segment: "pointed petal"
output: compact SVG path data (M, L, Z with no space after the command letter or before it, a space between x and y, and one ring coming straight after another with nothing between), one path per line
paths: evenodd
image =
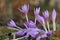
M11 20L8 24L9 27L17 27L14 21L11 19Z
M29 9L29 5L25 4L21 7L23 8L21 9L18 8L18 10L22 12L26 15L27 15Z
M56 13L55 9L53 9L52 14L52 20L55 20L56 18Z
M45 24L44 19L42 16L38 15L37 17L36 15L36 20L42 25L44 25Z
M47 20L49 19L49 14L48 10L47 10L43 12L43 15L46 21Z
M36 15L34 16L39 15L40 9L40 7L35 9L34 7L34 15Z
M27 5L25 3L22 7L22 9L23 11L27 11Z
M22 7L22 11L23 10L25 14L27 14L29 9L29 5L24 4Z

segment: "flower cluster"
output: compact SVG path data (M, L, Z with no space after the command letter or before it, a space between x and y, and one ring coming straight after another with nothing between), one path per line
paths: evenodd
M24 4L22 7L22 9L20 9L18 8L19 11L24 13L26 17L26 21L27 20L24 24L25 27L27 27L23 29L18 27L12 19L10 22L9 24L8 22L8 26L12 26L10 27L13 28L15 27L20 29L15 33L15 34L20 37L24 37L27 38L31 36L31 37L37 39L35 40L40 40L41 38L45 38L51 36L52 35L52 31L50 30L49 23L49 14L48 10L44 11L43 13L43 17L39 15L40 9L40 7L35 9L34 7L34 9L35 21L35 22L34 22L30 20L29 22L28 17L28 15L27 17L29 9L29 5ZM56 20L56 13L55 9L53 9L52 14L52 18L53 26L53 30L56 31L55 18ZM37 21L43 26L44 30L43 29L39 29L36 25L36 20ZM45 23L45 19L47 23L47 28L45 24Z

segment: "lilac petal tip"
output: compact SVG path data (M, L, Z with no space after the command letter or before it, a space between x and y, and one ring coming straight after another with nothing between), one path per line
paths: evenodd
M29 9L29 5L25 4L21 7L23 8L21 9L18 8L18 10L22 12L26 15L27 15Z
M40 11L40 6L39 8L34 9L34 13L36 17L37 14L38 16Z
M48 10L47 10L43 12L43 15L46 20L50 19L49 18L49 14Z
M52 20L55 20L56 18L56 13L55 9L53 9L52 14Z
M12 27L16 27L16 25L14 21L12 19L8 24L8 26Z

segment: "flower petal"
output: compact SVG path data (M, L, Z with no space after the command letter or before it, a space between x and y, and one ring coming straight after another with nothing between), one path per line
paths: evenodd
M35 38L39 32L39 29L37 28L29 28L27 32L27 35L28 33L31 37Z
M45 24L44 19L42 16L38 15L37 14L36 19L41 25L44 25Z
M17 27L14 21L11 19L11 20L8 24L9 27Z
M24 23L26 24L28 28L37 28L37 27L33 21L29 21Z
M56 18L56 13L55 9L53 9L52 14L52 20L55 20Z
M25 4L21 7L23 8L21 9L18 8L18 10L22 12L26 15L27 15L29 9L29 5Z
M16 33L17 36L21 36L26 35L24 34L28 31L26 29L22 29L17 32Z
M43 12L43 15L46 20L50 19L49 18L49 14L48 10L47 10Z
M36 17L37 14L38 16L40 11L40 6L39 8L34 9L34 13Z

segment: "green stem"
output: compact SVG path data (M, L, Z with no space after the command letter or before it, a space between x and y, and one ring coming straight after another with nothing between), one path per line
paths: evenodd
M20 37L22 38L17 38L18 40L21 39L26 38L24 37Z
M49 24L48 20L47 23L48 31L50 31Z
M56 31L56 25L54 20L53 23L53 30Z
M47 29L44 23L43 27L46 32L47 32Z
M26 19L28 23L28 16L26 14Z
M12 33L13 37L14 40L15 38L15 33Z

